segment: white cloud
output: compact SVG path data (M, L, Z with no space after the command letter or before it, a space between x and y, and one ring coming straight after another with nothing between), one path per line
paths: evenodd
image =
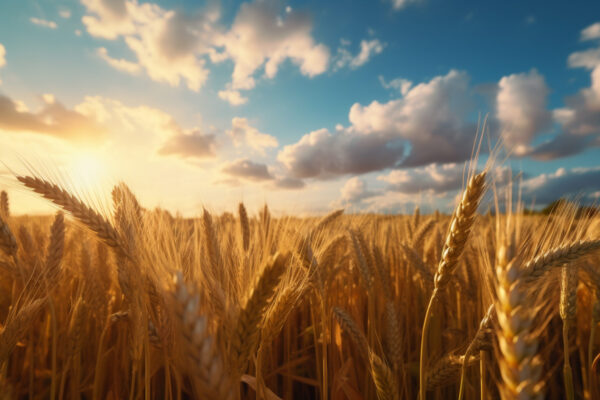
M243 146L249 147L257 151L262 154L264 154L265 149L279 146L276 138L270 135L261 132L254 127L250 126L248 121L246 118L234 117L232 120L232 127L227 133L232 139L236 147Z
M346 129L332 134L326 129L319 129L303 136L299 142L284 147L278 154L278 160L282 162L294 178L313 178L326 179L348 174L359 174L391 167L399 161L405 150L402 146L394 146L388 145L388 139L379 135L365 135L358 133L351 129Z
M350 42L345 40L341 40L341 46L337 49L337 54L334 61L335 65L335 69L340 69L348 66L353 69L359 68L368 62L373 56L381 53L386 45L386 44L377 39L373 39L369 40L361 40L359 53L353 56L348 49Z
M591 70L591 83L589 87L582 89L577 93L565 99L565 107L560 108L553 111L554 120L561 125L562 132L552 139L539 145L533 152L534 157L543 160L547 160L577 154L591 147L600 147L600 46L591 49L571 54L568 59L570 67L581 67ZM582 36L592 38L596 29L595 24L582 31Z
M134 53L140 66L144 68L151 79L174 86L184 81L190 90L198 91L207 79L206 57L215 63L231 59L234 64L232 79L226 90L218 92L221 98L237 106L246 100L238 91L251 89L255 86L256 72L264 67L264 76L271 79L275 76L281 63L288 59L299 67L302 74L311 77L318 75L326 71L329 61L329 51L325 45L315 43L310 33L313 24L305 14L289 9L282 11L279 3L275 1L258 1L242 4L229 30L219 24L220 13L215 3L210 3L202 11L190 16L178 11L166 10L155 4L147 3L140 4L133 0L81 0L88 12L82 19L87 31L93 36L112 40L123 37L127 45Z
M403 98L381 103L375 101L365 107L357 103L352 106L349 113L350 127L340 127L332 134L326 129L321 129L305 135L296 144L285 146L277 157L289 170L293 176L304 178L312 177L324 179L346 174L359 174L383 169L400 165L404 167L421 166L436 162L443 163L464 161L469 158L476 132L476 125L465 122L472 107L467 74L451 70L447 75L435 77L431 81L417 85L410 89Z
M56 22L38 18L36 17L30 17L30 22L36 25L51 29L55 29L58 27L57 26Z
M411 4L422 2L424 0L391 0L392 6L394 10L400 10L406 7Z
M450 191L456 190L461 188L463 183L464 169L464 165L455 163L443 164L442 165L434 163L422 168L404 169L391 171L389 174L380 176L376 179L389 183L387 190L407 194L428 193L426 194L437 195L444 194Z
M571 169L559 168L553 173L546 173L524 180L522 184L522 192L526 199L530 200L535 199L536 203L541 205L549 203L561 197L575 197L580 196L583 200L587 194L589 196L600 189L600 167L591 167L589 168L575 168Z
M349 207L357 205L366 199L377 195L377 193L368 189L366 181L358 177L349 178L340 190L340 198L330 204L333 207Z
M60 10L59 11L59 16L65 19L69 19L71 16L72 15L70 10L65 8Z
M406 79L400 78L396 78L388 82L386 82L383 76L380 74L378 78L383 88L388 89L392 89L397 91L404 96L406 95L413 85L412 81Z
M311 35L312 23L307 15L291 9L281 17L279 4L274 1L256 1L251 3L245 3L241 5L230 30L217 38L215 45L223 48L223 53L213 53L212 58L215 62L230 58L234 63L234 70L232 76L231 88L247 90L255 86L255 73L259 68L264 67L265 78L273 78L277 74L280 64L287 59L299 66L302 74L311 77L321 74L326 71L330 57L328 48L322 44L316 44Z
M546 100L549 91L543 77L535 69L527 73L514 74L504 77L499 81L496 99L496 117L500 123L501 133L507 145L518 155L524 155L530 150L529 145L538 133L549 127L551 120L551 114L546 108Z
M583 41L587 40L600 39L600 22L597 22L587 27L581 31L581 40Z
M0 42L0 68L4 67L6 64L6 50L4 46ZM0 78L0 83L1 85L2 81Z
M268 168L265 164L257 163L247 159L240 159L227 163L222 167L221 171L226 174L234 177L252 181L259 181L272 180L273 177L268 170Z
M575 52L569 55L568 60L568 65L573 68L580 67L591 69L595 68L596 66L600 64L600 48L593 48L595 49L584 50L586 51Z
M235 90L225 89L227 90L222 90L218 92L218 96L223 100L229 102L230 105L235 106L242 105L246 103L249 99L241 95L241 91Z
M155 4L147 3L139 4L135 1L127 0L82 0L89 14L84 16L82 20L88 32L93 36L113 40L123 36L127 45L137 58L137 64L144 68L151 79L177 87L183 80L190 90L198 91L207 79L208 71L205 67L205 60L199 57L207 51L206 43L214 36L214 23L219 14L211 7L191 18L178 12L165 10ZM111 63L114 67L127 72L131 72L133 63L123 68L124 63Z
M141 69L140 65L130 61L123 59L116 59L109 56L107 50L103 47L99 47L96 52L100 58L107 62L111 66L116 69L130 74L138 74Z

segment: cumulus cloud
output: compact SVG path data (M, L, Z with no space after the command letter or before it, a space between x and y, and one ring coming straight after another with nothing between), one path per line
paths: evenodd
M140 72L141 68L139 64L123 59L119 59L113 58L109 56L106 48L102 47L99 47L96 52L98 56L114 68L121 71L132 74L136 74Z
M574 53L569 56L568 62L570 67L581 67L591 70L591 83L589 87L582 89L577 93L565 99L565 107L553 111L554 120L560 124L562 129L560 133L552 139L543 143L532 152L534 157L545 160L577 154L589 147L600 147L600 47L592 49ZM595 31L589 27L582 32L582 36L591 37Z
M413 85L412 81L406 79L400 78L395 78L388 82L386 82L383 76L380 74L378 78L381 85L386 89L392 89L398 92L403 95L406 95Z
M214 62L230 59L234 61L234 68L232 76L231 88L237 90L248 90L255 86L255 72L263 66L265 78L272 78L277 74L280 64L288 59L298 66L302 74L311 77L321 74L327 70L330 56L328 48L324 45L316 43L311 35L312 25L310 18L305 14L291 9L281 16L280 4L275 1L257 1L242 4L236 16L231 29L216 39L215 46L224 48L222 52L213 53L211 57Z
M246 118L234 117L231 121L231 129L226 133L232 138L235 145L240 146L244 145L252 148L262 153L264 153L265 148L276 147L279 145L275 137L262 132L250 125Z
M535 199L536 203L541 205L549 203L561 197L579 197L583 199L596 191L600 190L600 167L593 167L589 168L575 168L571 169L559 168L553 173L542 174L523 181L522 188L524 196L528 199Z
M303 189L306 185L303 180L290 177L284 177L278 178L273 182L274 188L293 190Z
M387 190L407 194L425 193L434 195L438 195L461 188L463 183L464 169L464 164L450 163L448 164L431 164L425 167L399 170L393 170L389 174L380 176L377 179L388 183Z
M536 135L550 126L552 115L546 108L546 100L549 91L543 77L535 69L527 73L514 74L504 77L499 81L496 99L496 117L500 124L501 133L506 144L512 149L516 155L524 155L530 150L529 145Z
M42 95L43 106L40 110L34 113L27 110L22 103L14 101L6 96L0 95L0 129L17 132L26 132L50 135L62 139L78 142L95 142L104 139L107 130L95 120L75 110L70 110L60 103L51 95Z
M252 181L259 181L272 180L273 177L268 170L268 168L265 164L257 163L247 159L239 159L224 165L221 170L224 173L237 178Z
M57 26L56 22L35 17L30 17L30 22L36 25L47 28L51 29L55 29L58 27Z
M348 48L351 42L342 40L342 45L338 48L336 56L334 61L336 69L340 69L348 66L353 69L359 68L368 62L373 56L381 53L384 49L386 44L375 38L370 40L361 40L359 52L355 55L352 54Z
M5 55L6 57L6 51L4 46L0 42L0 68L4 67L6 64L6 60ZM0 78L0 83L1 85L2 81Z
M177 86L182 80L190 90L198 91L205 82L209 73L206 64L207 57L214 63L230 60L234 63L232 80L226 89L219 92L220 97L234 105L243 104L246 100L238 91L253 89L257 71L264 68L264 77L272 78L276 75L280 64L288 59L299 67L302 74L311 77L325 72L329 62L329 51L327 47L314 41L311 35L312 23L307 15L290 9L282 13L280 2L268 0L242 4L229 30L219 23L220 13L216 2L210 3L205 9L190 16L180 11L166 10L155 4L138 2L133 0L82 0L87 12L82 21L92 36L113 40L122 37L137 59L137 64L144 68L151 79Z
M270 135L261 132L256 128L251 126L246 118L234 117L232 120L232 128L226 132L232 139L236 147L245 146L252 148L262 154L264 154L265 149L278 146L278 142L276 138Z
M218 91L218 95L222 100L226 101L231 105L236 106L244 104L248 101L248 98L244 97L239 90L233 90L228 89L224 90Z
M587 40L600 39L600 22L596 22L582 30L581 35L581 40L583 41Z
M365 135L358 133L351 129L347 129L333 134L326 129L321 129L303 136L300 141L292 145L285 146L278 155L278 160L284 164L294 178L313 178L326 179L348 174L361 174L394 166L400 159L404 153L403 146L391 143L386 138L379 135Z
M114 40L122 36L130 50L135 54L137 62L130 64L120 62L108 63L114 67L130 73L134 64L139 64L153 80L166 83L172 86L177 86L183 81L190 90L198 91L207 79L208 71L205 67L205 60L199 56L208 51L207 43L214 37L214 23L219 15L211 6L202 12L190 17L176 11L166 10L155 4L147 3L140 4L130 0L82 0L88 14L81 19L91 36ZM105 61L110 56L106 53Z
M340 190L340 198L331 205L335 207L348 207L360 203L366 199L377 195L377 192L369 190L366 181L358 177L353 177L348 180Z
M194 130L190 132L185 132L181 130L177 130L158 150L158 154L166 156L170 155L185 158L196 158L198 159L215 157L216 153L215 151L216 145L215 135L211 134L205 134L198 130Z
M291 175L301 178L311 177L325 179L347 174L360 174L396 166L409 167L421 166L436 162L440 163L459 162L469 159L476 130L476 125L466 122L468 112L472 110L467 74L452 70L447 75L435 77L431 81L414 86L402 98L383 103L375 101L365 107L357 103L352 106L349 113L350 127L340 127L332 134L326 129L321 129L305 135L296 144L285 146L277 157L289 170Z

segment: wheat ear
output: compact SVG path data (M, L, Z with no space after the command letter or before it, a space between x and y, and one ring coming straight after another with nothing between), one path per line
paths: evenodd
M525 295L518 265L516 260L507 261L509 257L504 247L500 247L496 273L498 283L496 307L499 329L497 333L501 356L499 360L499 365L503 380L500 390L502 399L543 399L543 384L540 380L542 369L541 359L536 355L538 343L536 338L531 333L533 319L530 311L525 305Z
M442 255L434 279L434 289L431 295L426 311L422 329L420 355L419 375L420 389L420 400L425 400L427 383L426 384L427 377L425 373L425 365L426 347L430 317L433 305L437 299L438 294L440 290L446 287L457 265L459 258L463 251L474 221L477 209L484 192L485 184L486 172L484 171L471 177L463 194L461 201L455 210L451 221L445 244L442 251Z
M46 302L46 298L34 300L19 309L13 317L6 321L5 325L0 335L0 365L10 356L19 341L25 333L27 329L31 326L33 321Z
M37 177L21 176L17 176L17 179L26 186L43 197L62 207L66 211L70 212L74 217L94 232L102 240L109 246L125 254L127 254L116 231L110 223L102 216L65 190L56 185Z
M246 209L243 203L241 201L239 204L239 208L240 228L241 230L243 247L244 251L248 251L249 247L250 237L250 232L248 216Z
M381 358L371 351L369 351L371 372L379 400L399 400L399 393L397 381L393 371L388 366Z
M15 237L9 227L4 220L0 216L0 247L5 254L9 256L14 256L16 253L18 248Z
M178 319L182 326L181 332L184 344L183 354L187 362L185 366L189 369L192 381L195 382L199 398L231 400L235 399L238 386L237 382L230 376L224 365L223 360L213 337L209 334L206 316L199 316L199 295L192 294L184 283L182 274L178 273L176 281L176 289L174 295L176 303L175 309Z
M63 212L58 212L51 228L50 243L47 250L46 263L46 274L48 285L49 287L53 287L56 282L59 281L60 269L60 265L63 257L65 233L64 216Z
M524 265L524 278L529 281L534 280L538 278L551 268L561 266L572 262L596 250L600 249L600 239L594 240L582 240L560 246L550 250L532 259Z
M7 218L10 217L10 213L9 200L8 195L6 191L2 191L0 194L0 215Z
M574 400L574 395L573 380L572 371L570 363L569 338L569 329L576 316L577 287L578 281L578 267L573 265L569 266L564 265L561 271L561 285L559 313L563 323L563 344L564 358L563 370L566 396L568 400Z
M238 368L240 372L243 372L252 352L255 350L259 342L260 330L261 323L268 306L271 302L275 290L284 274L287 261L289 257L277 253L265 267L248 300L244 306L240 311L231 341L233 359L234 365Z
M339 217L344 213L344 209L339 209L332 212L321 218L321 220L320 220L312 231L313 234L320 232L327 226Z

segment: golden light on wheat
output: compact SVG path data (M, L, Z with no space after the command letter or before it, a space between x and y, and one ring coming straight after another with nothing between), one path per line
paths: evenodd
M61 209L53 217L12 216L9 196L3 191L0 200L0 388L1 398L172 399L188 398L211 399L340 399L543 398L594 398L600 394L596 370L600 346L595 327L600 320L600 223L597 216L580 212L568 204L548 215L525 215L519 207L483 216L479 207L490 183L487 171L472 173L453 215L416 213L406 216L374 215L345 215L341 209L320 218L274 217L267 207L251 211L241 202L235 213L213 214L206 210L196 218L175 217L163 209L146 209L124 182L112 189L112 212L101 212L61 186L38 176L17 176L20 183Z

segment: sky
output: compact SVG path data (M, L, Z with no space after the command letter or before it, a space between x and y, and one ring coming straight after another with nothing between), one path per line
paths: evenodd
M478 130L486 120L480 165L488 158L488 141L494 145L500 137L508 157L497 157L494 175L500 186L509 173L519 177L520 190L527 203L542 206L562 196L572 196L587 204L600 200L600 1L517 1L495 2L426 0L323 1L189 1L95 0L65 1L25 0L0 3L0 186L9 192L13 213L43 213L49 208L14 183L13 174L32 171L69 187L81 196L103 202L114 182L125 181L147 208L162 207L186 216L197 215L204 207L215 212L234 211L241 200L254 213L266 202L276 214L320 214L342 206L350 212L402 213L415 208L451 210L464 183L464 167L470 158Z

